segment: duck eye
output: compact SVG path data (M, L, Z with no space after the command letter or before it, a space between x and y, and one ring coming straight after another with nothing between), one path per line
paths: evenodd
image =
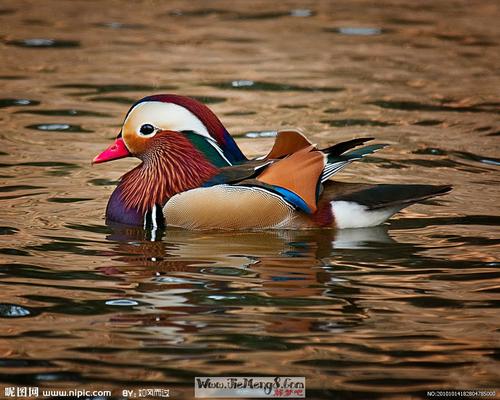
M150 124L144 124L139 128L141 129L139 131L141 135L149 135L155 132L155 130L156 130L154 126Z

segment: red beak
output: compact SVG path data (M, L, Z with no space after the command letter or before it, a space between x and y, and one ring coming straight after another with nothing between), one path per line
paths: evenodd
M115 140L115 142L104 151L98 155L93 159L92 164L101 163L131 156L131 154L128 150L122 138L120 137Z

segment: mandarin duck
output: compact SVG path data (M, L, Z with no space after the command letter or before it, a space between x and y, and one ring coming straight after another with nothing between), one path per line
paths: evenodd
M381 184L356 184L336 182L329 179L352 162L383 148L383 144L362 145L373 138L357 138L320 149L313 144L298 130L283 130L278 132L273 146L266 156L255 159L247 159L216 115L205 105L192 98L170 94L160 94L146 97L133 104L126 116L121 130L113 144L93 159L94 164L131 156L139 158L142 163L124 175L109 199L106 211L106 221L154 228L168 226L190 229L299 229L332 227L339 228L359 228L379 225L406 206L431 197L445 194L452 188L448 185Z

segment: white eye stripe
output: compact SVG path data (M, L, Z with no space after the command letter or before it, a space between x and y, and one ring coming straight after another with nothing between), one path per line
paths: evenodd
M173 103L167 103L152 101L149 101L140 103L130 110L124 122L125 131L127 127L139 135L139 130L143 124L150 124L163 130L180 131L190 130L208 138L212 138L206 127L198 117L185 108ZM144 136L142 133L140 136Z

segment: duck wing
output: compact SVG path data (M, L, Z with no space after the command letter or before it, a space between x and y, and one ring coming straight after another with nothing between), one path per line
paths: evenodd
M338 143L329 147L320 150L326 157L326 162L324 170L321 177L321 181L324 182L347 166L352 162L358 160L387 146L386 144L377 144L363 147L359 149L346 153L348 151L365 143L374 139L371 137L362 137ZM300 130L292 129L278 131L275 142L270 152L263 159L267 160L280 159L313 145L304 135Z
M289 227L299 216L297 208L310 215L316 211L319 179L326 163L323 153L311 146L278 160L270 161L260 170L256 171L248 165L247 174L253 174L250 178L229 184L212 182L209 186L197 188L172 196L163 209L166 221L169 225L193 229L263 229ZM232 171L235 175L230 179L238 179L243 175L241 166L236 170L229 171L227 167L223 177L228 181Z

